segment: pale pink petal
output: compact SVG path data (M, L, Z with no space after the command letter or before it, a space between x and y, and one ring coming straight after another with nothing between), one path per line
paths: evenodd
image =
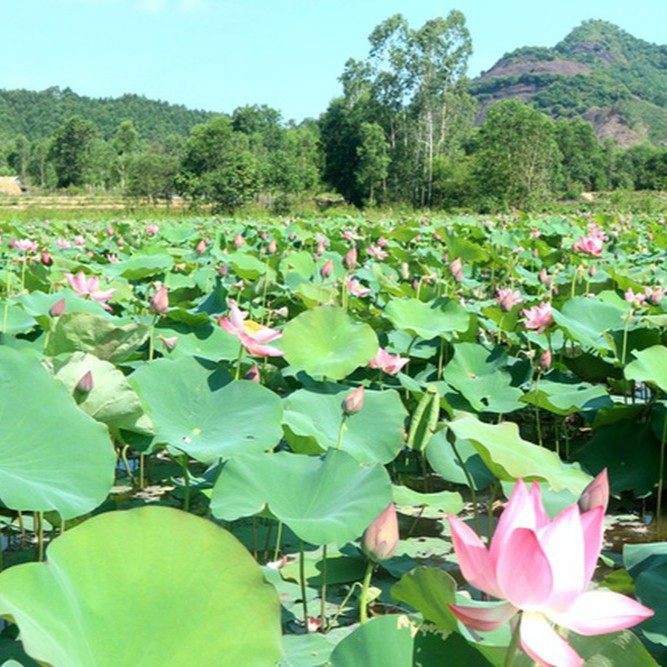
M108 290L91 292L90 295L91 299L100 302L104 302L110 300L113 296L116 290L113 288Z
M229 302L229 306L230 310L229 315L229 320L233 326L237 329L243 329L243 322L247 316L247 314L241 311L238 307L235 301L230 299Z
M587 587L591 580L595 570L602 546L604 529L604 509L601 505L591 510L582 514L581 519L584 543L584 587Z
M534 531L528 528L516 528L509 535L504 544L504 549L500 552L496 566L496 575L502 598L506 599L518 608L532 610L541 609L550 598L553 592L554 581L549 561L540 544L537 536Z
M268 327L263 327L259 330L251 333L245 332L246 335L254 341L258 343L263 343L270 342L279 338L282 336L282 332L272 329Z
M484 632L495 630L509 620L518 610L512 605L507 602L492 606L485 606L473 607L458 605L449 605L450 610L459 620L467 626L473 629Z
M538 532L539 542L549 561L553 578L553 592L547 604L550 610L562 611L568 608L587 587L589 581L585 579L585 562L584 539L578 506L572 505L564 510L551 522Z
M228 333L234 336L238 337L240 331L232 323L227 317L218 317L218 322L222 329Z
M505 543L515 528L527 528L535 530L543 524L542 514L537 512L541 506L541 500L535 501L532 490L529 492L523 480L519 479L516 484L499 520L493 536L490 548L491 562L496 563L501 552L505 550Z
M554 630L543 615L527 612L522 615L520 629L521 647L533 660L546 667L581 667L585 661L576 653L563 637Z
M489 553L485 546L475 532L456 516L450 516L449 520L453 544L458 560L461 572L466 581L479 590L496 597L502 597L495 576Z
M99 285L99 281L97 277L93 276L86 281L86 291L91 294L94 292L98 291Z
M87 283L85 274L81 271L75 275L69 273L65 274L65 276L73 290L79 294L87 294Z
M529 497L532 503L535 520L535 530L538 530L550 523L550 519L544 508L542 500L541 490L539 485L537 482L533 482L529 490Z
M273 357L284 356L284 352L274 347L267 345L256 344L252 339L246 338L243 334L239 337L242 343L250 355L257 356L266 356Z
M578 503L581 510L586 511L598 506L603 506L606 511L608 505L610 492L606 467L589 483L580 496Z
M633 599L615 592L603 590L596 590L582 594L568 610L556 615L551 615L552 620L558 624L583 635L594 635L622 630L633 626L652 616L654 612Z

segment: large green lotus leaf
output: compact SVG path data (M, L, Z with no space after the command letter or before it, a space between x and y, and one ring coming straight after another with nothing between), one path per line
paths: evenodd
M594 667L658 667L660 663L656 662L647 649L633 632L629 630L619 632L590 636L581 636L571 632L568 636L568 642L577 653L584 659L587 666ZM534 664L531 660L530 665Z
M92 354L101 359L115 363L125 360L139 348L146 340L148 333L148 327L137 323L120 324L115 320L90 313L66 313L58 318L49 338L45 353L51 356L79 351Z
M287 360L296 370L302 370L312 376L325 376L331 379L340 380L360 366L366 365L376 354L379 346L376 334L369 325L355 323L341 307L318 307L300 314L286 324L280 344Z
M121 428L132 430L139 428L142 433L147 430L136 424L144 415L139 398L128 382L125 375L109 362L103 361L92 355L76 351L65 361L56 364L55 377L67 387L70 394L74 394L77 384L86 373L90 372L93 380L93 389L78 401L79 407L96 420L105 423L111 428ZM148 433L152 432L149 428Z
M577 464L564 464L555 452L521 439L516 423L489 424L482 422L472 415L465 415L448 423L449 427L458 439L467 440L475 447L486 465L500 481L510 481L518 479L545 481L556 491L564 488L579 496L585 487L591 480L591 476L582 471Z
M252 255L241 252L236 252L226 258L234 271L239 277L251 280L255 280L261 276L266 275L268 280L275 281L276 277L275 271L266 264Z
M218 519L231 520L256 514L267 506L272 514L291 528L298 537L312 544L343 544L357 538L392 501L390 480L385 468L379 464L369 467L362 466L346 452L331 450L323 458L281 452L276 454L249 455L233 459L224 466L215 485L211 501L211 511Z
M222 664L241 667L273 665L281 655L280 610L275 589L264 581L261 570L237 539L213 523L178 510L162 507L146 507L122 512L105 513L83 523L55 540L47 550L47 563L31 563L13 567L0 574L0 614L16 621L27 653L38 660L58 667L183 666Z
M213 361L226 360L237 360L240 346L238 338L226 332L218 326L207 323L196 326L189 326L185 324L174 324L170 326L161 326L155 329L155 346L165 357L175 359L183 357L197 357ZM161 336L168 339L177 337L176 345L173 350L169 350L161 339Z
M401 577L400 581L392 587L391 594L394 599L408 604L422 614L425 619L434 623L443 630L454 631L458 628L458 621L449 609L449 605L456 603L456 582L450 575L440 568L422 566L415 568Z
M505 369L507 365L507 356L500 348L490 351L480 345L473 343L459 343L454 346L454 357L447 365L444 372L444 380L461 393L477 412L507 413L524 407L520 400L524 394L519 388L511 386L512 378L509 372Z
M378 391L366 390L363 408L346 420L341 448L362 463L388 463L394 459L403 445L403 427L407 412L396 390ZM287 428L286 438L295 451L312 453L323 452L336 446L342 414L341 403L345 396L352 390L348 387L333 386L330 393L318 393L304 389L296 391L285 399L283 421Z
M416 667L440 667L444 665L474 667L490 667L491 663L475 649L458 633L446 634L431 626L416 622L404 615L385 615L373 619L358 628L339 643L331 654L330 661L331 667Z
M642 632L650 641L667 647L667 562L663 562L647 567L636 579L636 595L642 603L654 611L655 615L642 623L641 628Z
M636 358L628 364L625 369L625 377L630 380L650 383L660 388L663 392L667 392L667 347L660 345L656 345L640 351L633 351L632 355Z
M291 253L287 255L281 260L279 269L284 279L290 273L295 273L305 279L310 279L315 269L315 265L312 256L309 252L303 251L301 252Z
M464 505L463 500L460 494L456 492L444 491L433 493L420 493L401 485L394 485L392 490L393 494L394 502L399 505L418 506L424 506L436 509L449 514L457 514L462 510Z
M37 324L36 320L21 307L21 306L4 301L0 303L0 332L7 334L14 334L26 332L31 329Z
M116 457L106 428L77 407L65 386L50 376L38 360L2 345L0 349L0 480L0 498L5 505L16 510L48 511L55 510L66 520L90 512L104 501L113 485Z
M112 317L98 302L88 299L81 298L77 294L70 290L64 290L59 292L49 293L50 294L38 291L18 297L16 301L22 304L25 311L42 322L47 321L41 318L50 318L49 311L53 305L62 299L65 303L65 313L85 312L91 313L108 318Z
M452 299L442 298L427 303L412 298L410 299L392 299L388 304L384 312L385 316L398 328L425 339L429 339L439 336L444 336L457 332L462 333L467 331L470 320L469 314L459 303Z
M327 664L328 659L334 647L335 646L321 634L293 635L287 634L283 636L283 645L285 653L281 661L278 663L277 667L321 667Z
M575 458L595 474L607 467L613 494L631 490L640 497L652 492L659 476L660 443L654 434L650 423L638 423L635 418L604 426L596 430L590 440L575 452Z
M447 439L447 430L442 430L433 435L426 450L426 457L433 470L445 480L458 484L468 485L469 481L451 444ZM456 448L474 485L477 490L484 488L496 479L484 463L474 446L466 441L461 441L456 444Z
M617 305L585 297L576 297L568 300L559 311L554 309L553 318L560 327L567 331L571 338L586 348L591 348L601 351L613 351L614 347L606 334L610 331L623 329L627 310Z
M162 274L170 270L174 264L173 258L167 254L154 254L152 255L137 255L123 261L111 264L105 267L105 271L108 275L121 276L128 280L137 280Z
M563 416L589 410L595 410L612 407L613 403L604 386L585 383L559 382L543 378L528 393L524 395L522 401L537 406L555 414Z
M274 447L281 438L282 403L278 396L263 386L246 380L228 382L230 376L219 370L212 371L195 359L187 357L173 361L162 359L148 363L136 370L130 377L130 382L137 392L155 426L154 445L165 445L184 452L203 463L212 463L221 458L262 451Z

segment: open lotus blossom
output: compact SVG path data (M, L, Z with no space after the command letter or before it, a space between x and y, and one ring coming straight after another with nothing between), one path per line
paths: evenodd
M573 244L573 250L580 253L597 257L602 253L604 240L604 236L599 235L592 232L587 236L581 237Z
M379 246L370 244L367 251L369 255L380 261L384 260L388 257L388 253Z
M359 280L355 278L349 278L345 280L345 281L349 291L353 296L362 297L368 296L371 292L371 289L363 286Z
M538 333L542 333L554 323L553 321L551 304L548 302L543 302L538 306L533 306L527 309L523 309L521 312L525 319L525 325L526 329L534 330Z
M29 239L17 239L12 242L13 247L22 252L28 253L29 252L36 252L39 247L38 243Z
M220 325L226 332L238 338L249 354L255 356L283 356L285 352L266 344L281 337L283 333L247 319L248 314L240 310L234 300L229 300L230 313L228 317L221 317L217 318Z
M379 369L390 375L395 375L409 362L409 358L404 358L397 355L393 355L382 348L380 348L374 358L369 361L368 366L373 369Z
M112 309L106 302L110 300L115 292L115 289L99 290L99 279L95 276L87 278L83 271L81 271L75 275L66 272L65 276L71 288L80 296L87 296L91 299L99 303L107 310L111 311Z
M509 288L499 288L497 291L497 295L496 300L506 312L510 310L516 305L523 303L520 291L516 290L513 291Z
M627 302L632 303L639 305L643 305L645 303L647 296L645 293L635 293L631 287L624 293L624 297Z
M155 236L159 231L159 227L158 225L153 223L146 226L145 230L148 236Z
M606 590L587 591L601 550L603 534L604 507L599 505L583 513L575 503L551 520L544 510L539 486L535 483L529 488L519 479L501 516L488 549L471 528L454 516L449 518L453 543L462 574L471 585L489 595L504 600L501 604L482 606L449 605L452 611L461 622L478 631L492 631L520 613L518 630L522 649L541 666L578 667L585 663L556 628L563 628L584 635L595 635L627 629L653 615L652 611L629 597Z

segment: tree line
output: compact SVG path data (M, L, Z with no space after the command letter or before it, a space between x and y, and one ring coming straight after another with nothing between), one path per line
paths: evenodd
M348 61L341 76L343 95L333 100L317 120L309 119L298 124L284 121L280 112L262 104L240 107L231 114L207 115L188 132L165 132L149 137L130 119L120 120L113 131L103 130L93 119L74 114L61 122L50 135L29 139L23 132L0 142L0 173L19 175L27 185L43 189L72 188L112 191L139 198L168 199L178 195L196 203L211 203L228 211L255 201L284 211L301 199L329 190L358 206L408 204L417 207L490 211L516 207L527 209L558 198L578 196L583 190L636 189L667 189L667 148L644 144L623 150L611 141L600 144L591 125L580 119L555 119L518 100L503 100L481 111L470 91L466 72L473 45L462 13L454 10L445 18L435 18L414 30L401 15L391 16L372 31L367 59Z

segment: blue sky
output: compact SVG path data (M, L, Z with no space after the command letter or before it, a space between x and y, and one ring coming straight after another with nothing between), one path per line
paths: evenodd
M4 0L0 17L0 88L41 90L50 86L71 87L76 93L96 97L115 97L127 92L212 111L228 112L244 104L265 103L282 111L284 117L298 119L318 115L341 90L338 78L348 57L364 59L368 50L367 36L381 20L401 12L415 29L434 16L446 16L453 7L464 12L473 41L474 53L468 68L471 77L488 68L504 53L522 45L554 45L585 18L599 18L612 21L635 36L660 44L667 43L667 0L459 0L453 3L431 0Z

